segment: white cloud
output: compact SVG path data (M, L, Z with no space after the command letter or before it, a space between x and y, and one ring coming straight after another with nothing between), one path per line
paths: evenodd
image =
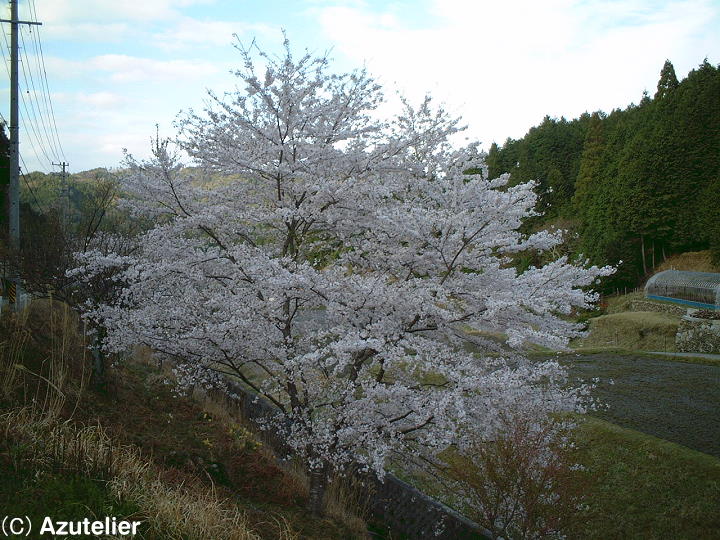
M147 0L127 2L116 0L36 0L36 12L42 16L42 22L49 24L63 24L80 21L88 22L131 21L148 22L168 19L177 16L180 8L201 4L212 3L207 0ZM23 9L28 10L27 5Z
M88 105L97 108L113 110L121 108L127 104L128 100L125 96L115 93L103 91L102 92L88 93L81 93L76 96L77 102L82 105Z
M97 78L108 79L114 83L159 82L176 82L201 81L222 71L223 65L209 61L175 59L169 60L162 60L138 57L127 55L110 54L95 56L83 61L51 57L46 58L47 71L55 76L66 78L74 78L82 76L93 76Z
M192 5L212 3L212 0L144 0L140 2L124 2L116 0L37 0L38 7L33 14L25 7L26 17L31 17L36 13L43 26L41 32L45 38L87 43L89 41L111 43L138 38L145 39L149 28L153 25L160 25L164 27L171 27L175 25L184 25L189 18L182 15L182 9Z
M279 30L265 24L253 24L237 21L207 21L195 19L188 17L182 17L160 33L153 35L152 42L164 50L177 50L187 48L193 48L199 45L209 45L219 47L229 47L234 41L233 35L236 34L240 37L247 34L262 36L268 36L275 38L280 35Z
M113 125L112 132L108 132L89 129L77 129L69 130L63 141L64 147L75 149L68 158L72 171L84 170L91 166L118 167L122 159L122 152L124 148L133 153L145 157L150 147L150 135L154 133L152 123L146 125L134 126Z
M507 136L518 137L545 115L575 117L587 110L610 109L638 101L645 87L652 93L665 57L673 60L679 75L701 62L703 57L697 53L700 36L713 35L711 25L718 22L718 6L709 0L687 0L662 3L638 0L623 2L561 0L486 2L474 0L431 0L427 6L435 20L422 27L402 23L405 13L401 4L387 6L383 11L373 11L366 6L331 5L312 8L327 37L336 44L335 50L347 56L356 64L364 62L385 84L397 82L400 88L415 100L427 90L464 116L471 128L470 133L487 145L494 139L501 143ZM716 33L711 42L717 51L720 43Z
M111 81L120 83L160 81L178 81L203 79L218 72L219 68L216 64L210 62L191 60L158 60L146 58L141 58L125 55L101 55L93 58L87 63L89 68L109 72Z
M84 23L62 24L56 24L44 25L44 29L41 32L43 39L50 39L80 42L84 43L89 42L116 43L128 38L133 32L132 27L125 23L110 23L92 22Z

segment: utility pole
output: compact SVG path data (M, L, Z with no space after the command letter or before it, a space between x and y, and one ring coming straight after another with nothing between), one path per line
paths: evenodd
M52 162L52 165L58 166L62 167L61 200L61 213L62 227L66 227L67 223L69 206L69 201L66 169L70 164L63 161L59 163Z
M11 104L9 133L10 131L10 181L8 190L9 204L9 238L11 247L16 253L20 246L19 180L20 169L19 164L19 89L18 66L19 62L18 47L19 24L42 25L38 22L28 21L20 21L18 17L18 0L9 0L11 13L11 20L0 19L0 22L11 24ZM17 298L15 289L19 284L20 278L16 274L12 279L13 285L11 286L10 297L17 308Z

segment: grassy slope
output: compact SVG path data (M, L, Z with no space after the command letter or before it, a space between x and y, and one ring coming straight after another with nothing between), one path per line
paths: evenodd
M632 303L637 300L645 300L643 292L633 292L628 294L607 298L603 315L589 319L591 335L582 340L578 340L573 344L574 348L599 350L611 348L627 351L652 350L674 352L674 336L680 317L667 314L661 316L652 312L640 312L632 311ZM720 272L720 268L712 263L710 252L706 251L688 252L671 256L655 269L655 273L670 269L706 272Z
M712 539L720 537L720 460L675 444L630 430L593 418L588 418L577 433L580 462L587 467L593 479L589 500L590 508L578 533L578 537L592 539L668 538L683 539Z
M680 321L680 317L666 313L654 312L628 312L630 311L603 315L590 320L590 335L574 344L578 348L617 347L629 350L648 350L675 351L675 336Z
M623 428L586 415L574 435L576 447L574 459L586 469L583 481L586 509L579 511L573 520L572 528L566 531L567 538L588 540L665 539L709 540L720 538L720 459L632 430ZM443 491L432 477L416 473L408 474L399 469L398 473L421 489L452 505L454 498Z
M10 355L10 345L17 340L17 334L8 329L4 319L0 321L0 383L10 364L20 363L26 368L17 373L12 394L0 394L0 417L31 401L40 379L34 373L55 381L67 398L59 419L60 423L72 414L71 426L101 426L116 446L127 446L144 459L163 485L181 492L194 493L207 492L222 513L242 513L249 530L263 538L347 539L360 537L363 524L356 519L347 526L333 519L317 519L304 510L306 489L301 478L279 466L271 452L261 445L250 432L207 403L201 403L188 397L178 397L161 372L141 362L127 363L113 370L106 392L78 389L82 349L76 336L66 336L66 329L47 330L46 310L39 310L23 325L26 341L20 355ZM48 469L36 464L33 447L39 441L14 439L5 432L0 438L0 507L9 508L20 514L76 517L146 515L134 502L114 498L107 482L62 466ZM48 371L48 365L66 364L66 377L61 381ZM146 532L146 538L169 538L162 530ZM184 510L179 506L174 510L177 520L192 509Z
M51 515L54 519L79 521L92 516L115 516L132 520L140 510L138 506L128 501L117 501L103 483L86 477L61 474L48 474L38 475L33 471L19 471L0 459L0 476L4 479L0 483L0 503L4 515L29 517L34 526L38 526L46 515ZM151 538L146 526L142 525L140 531L144 538Z
M336 539L353 537L357 533L331 520L320 520L308 515L304 509L305 489L300 480L279 466L270 452L265 450L245 428L208 404L204 406L188 397L177 397L172 386L165 383L165 377L141 363L130 363L122 368L109 397L99 403L93 403L92 407L111 432L152 455L155 461L169 471L177 470L202 477L214 486L222 496L236 500L244 509L253 529L264 537L275 538L281 529L280 524L287 523L301 538Z

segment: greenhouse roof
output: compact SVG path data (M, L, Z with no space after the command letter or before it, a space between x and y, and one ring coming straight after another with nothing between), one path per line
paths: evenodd
M674 270L667 270L654 275L648 281L645 287L645 295L649 298L667 300L703 308L720 308L720 273L682 271Z
M720 273L702 272L671 270L667 270L658 273L651 277L647 283L648 287L652 283L673 284L691 286L705 287L714 289L720 286Z

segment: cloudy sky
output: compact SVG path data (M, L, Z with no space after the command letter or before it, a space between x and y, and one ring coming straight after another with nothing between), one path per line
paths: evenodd
M73 172L100 166L118 167L124 147L139 157L146 156L157 123L162 135L173 135L172 122L181 110L202 109L208 87L218 93L234 89L235 79L230 72L238 63L233 34L246 43L255 38L265 50L275 51L281 47L281 29L285 29L293 47L323 53L329 49L338 72L365 65L388 89L398 89L416 101L428 92L466 120L469 138L480 140L483 146L521 136L545 116L574 118L586 111L609 110L639 101L645 89L652 95L664 60L670 58L680 79L707 57L712 64L720 63L720 0L545 0L541 1L493 0L145 0L136 3L116 0L20 0L21 19L36 19L44 24L39 30L22 30L23 64L20 75L25 121L20 145L25 170L57 170L50 162L65 158ZM9 71L3 70L0 87L0 114L9 119ZM9 67L9 25L4 23L3 60ZM50 103L43 94L45 74L51 97ZM55 137L49 110L53 110L59 141ZM36 57L41 48L45 72Z

